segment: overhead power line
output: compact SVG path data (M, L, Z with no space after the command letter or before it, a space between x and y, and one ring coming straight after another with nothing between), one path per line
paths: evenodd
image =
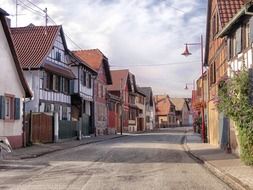
M20 0L18 0L20 6L26 9L31 12L40 16L44 17L43 13L41 13L41 12L34 9Z
M31 4L38 9L43 12L45 11L32 2L28 0L26 0L27 2Z
M46 19L47 22L47 19L51 20L52 23L56 25L58 24L48 15L46 11L47 9L44 10L32 2L28 0L24 0L27 1L29 4L30 2L30 5L26 4L22 1L20 0L16 0L21 4L17 4L21 6L32 13L42 17ZM65 32L64 33L64 34L69 40L73 45L80 49L81 49L83 48L79 46L70 36L70 35ZM38 10L33 9L35 8L30 7L32 6L38 9Z
M174 62L163 64L147 64L131 65L109 65L112 67L117 67L121 68L124 67L122 68L127 67L152 67L167 66L172 66L184 64L193 63L199 63L199 61L188 61L186 62Z

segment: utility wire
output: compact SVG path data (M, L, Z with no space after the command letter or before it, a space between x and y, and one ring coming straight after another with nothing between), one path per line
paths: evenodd
M20 0L17 1L22 4L19 4L19 5L33 13L38 15L44 17L43 13L40 12L34 9Z
M152 64L148 64L144 65L146 64L134 65L121 65L123 66L115 65L110 65L110 67L120 67L118 68L127 67L150 67L165 66L171 66L184 64L191 63L198 63L198 61L189 61L191 62L187 61L189 62L178 62L163 64L154 64L150 65Z
M68 35L65 31L64 34L71 42L71 43L80 49L84 49L81 47L75 42L70 38L69 33ZM49 15L48 17L56 26L57 24Z
M42 14L45 13L44 10L39 7L30 1L29 0L25 0L28 2L32 5L38 9L44 13L42 13L34 9L30 6L26 4L20 0L18 0L21 4L22 2L22 6L20 3L19 5L33 13L38 15L44 18L45 18L45 15ZM78 45L75 41L71 39L70 35L69 35L65 32L64 31L64 35L68 38L71 43L80 49L84 49ZM53 24L57 25L57 23L48 15L47 14L48 19L50 19L51 20Z
M28 2L38 9L44 12L45 11L32 2L28 0L25 0Z

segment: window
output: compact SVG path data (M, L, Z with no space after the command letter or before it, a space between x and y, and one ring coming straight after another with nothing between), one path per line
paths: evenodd
M216 65L215 61L212 65L211 63L210 72L210 84L215 84L216 82Z
M14 96L10 95L6 95L5 98L5 120L13 120L14 118Z
M212 29L212 37L214 38L219 31L220 27L219 26L219 18L217 13L214 13L213 17L212 18L212 27L211 25Z
M64 86L63 87L64 91L63 89L64 93L69 94L70 89L69 84L70 83L69 79L64 78L63 81L64 79Z
M245 49L249 47L250 45L250 26L249 22L247 22L243 25L242 30L242 48Z
M100 85L101 91L100 97L103 97L104 93L103 89L103 85L102 84Z
M92 86L91 82L92 80L91 79L91 75L89 73L88 78L88 88L91 88L91 84Z
M60 52L56 52L56 60L60 62L61 62L61 53Z
M7 94L8 95L2 96L0 94L0 119L9 120L19 120L21 116L21 111L20 104L21 106L20 98L16 98L14 97L16 96Z
M45 72L44 71L43 82L43 88L47 90L52 89L53 85L53 75L49 73Z
M56 91L60 91L60 77L56 75L53 75L53 90Z
M43 111L47 112L51 112L51 104L49 103L45 103L45 110Z
M135 120L136 118L136 111L133 109L132 108L129 112L129 120Z
M65 107L64 105L62 108L62 120L66 120L68 119L67 115L68 117L67 109L66 105Z
M85 86L86 86L87 83L86 78L86 71L83 71L82 83L84 87Z
M150 122L150 116L146 116L146 122Z

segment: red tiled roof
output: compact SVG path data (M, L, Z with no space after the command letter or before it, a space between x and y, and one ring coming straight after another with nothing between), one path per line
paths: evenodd
M244 0L217 0L219 13L221 21L222 28L223 27L224 27L227 22L241 9L244 4Z
M107 85L112 84L112 82L110 70L109 64L107 59L102 52L98 49L92 49L88 50L82 50L72 51L73 54L78 58L86 63L93 69L98 72L101 67L102 64L104 67L105 72L107 80Z
M73 51L74 55L76 56L85 62L89 65L94 69L98 71L100 69L104 56L100 50L96 49L92 49L90 50L83 50Z
M125 69L127 70L115 70L111 71L112 81L112 85L108 85L107 87L109 91L117 91L121 90L121 84L123 88L125 85L126 87L129 71L129 70ZM122 85L121 83L121 79L123 79L122 81Z
M11 31L16 50L17 50L17 54L19 58L21 66L23 69L30 68L39 68L48 54L52 47L59 31L60 31L61 27L62 26L38 26L30 25L26 27L11 28Z

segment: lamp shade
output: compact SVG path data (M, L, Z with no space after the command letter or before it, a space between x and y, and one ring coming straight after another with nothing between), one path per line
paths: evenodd
M185 49L183 53L182 54L182 55L187 56L191 55L191 53L189 51L187 43L185 46Z

